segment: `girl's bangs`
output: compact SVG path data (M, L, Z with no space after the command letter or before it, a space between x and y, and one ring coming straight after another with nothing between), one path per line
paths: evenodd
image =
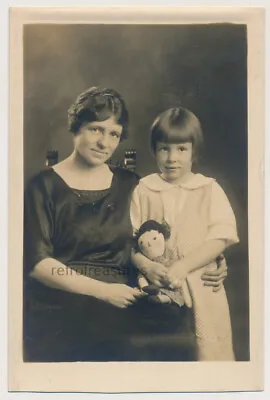
M184 129L174 128L172 128L168 130L159 130L159 131L156 137L156 140L161 142L170 143L178 143L193 142L193 137L192 133Z

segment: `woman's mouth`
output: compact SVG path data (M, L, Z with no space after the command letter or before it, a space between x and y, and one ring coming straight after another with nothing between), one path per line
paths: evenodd
M98 155L102 156L106 156L107 154L107 152L105 152L95 149L90 149L90 150Z

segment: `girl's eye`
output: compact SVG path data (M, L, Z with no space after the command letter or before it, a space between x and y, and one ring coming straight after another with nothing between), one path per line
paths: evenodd
M168 148L166 147L162 147L158 150L161 151L168 151Z
M156 237L154 237L153 240L156 240Z
M141 246L143 243L141 240L140 242Z

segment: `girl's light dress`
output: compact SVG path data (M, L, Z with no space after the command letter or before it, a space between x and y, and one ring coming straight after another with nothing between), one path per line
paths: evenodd
M131 219L134 230L138 230L142 223L149 219L153 219L159 222L167 222L171 228L171 236L167 243L167 251L169 255L174 254L174 259L185 257L186 254L202 245L206 241L213 239L225 239L227 247L239 241L237 231L235 217L233 211L226 195L215 179L207 177L201 174L193 174L187 182L175 185L167 182L161 178L159 174L151 174L141 179L133 194L131 204ZM193 308L197 341L197 358L201 361L234 360L230 315L227 297L223 286L218 292L213 292L213 288L204 286L201 276L206 268L218 268L214 262L187 275L185 289L185 299L188 306Z

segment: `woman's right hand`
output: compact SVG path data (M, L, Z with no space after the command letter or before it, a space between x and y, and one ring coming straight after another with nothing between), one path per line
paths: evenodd
M151 283L160 287L164 286L164 282L165 284L167 282L166 277L167 277L168 269L162 264L158 262L148 260L148 261L144 268L144 273L147 278Z
M119 308L126 308L130 305L134 303L137 299L146 295L146 294L142 292L137 288L133 288L127 285L123 284L111 283L113 284L108 284L106 288L106 292L103 297L102 295L102 300Z

